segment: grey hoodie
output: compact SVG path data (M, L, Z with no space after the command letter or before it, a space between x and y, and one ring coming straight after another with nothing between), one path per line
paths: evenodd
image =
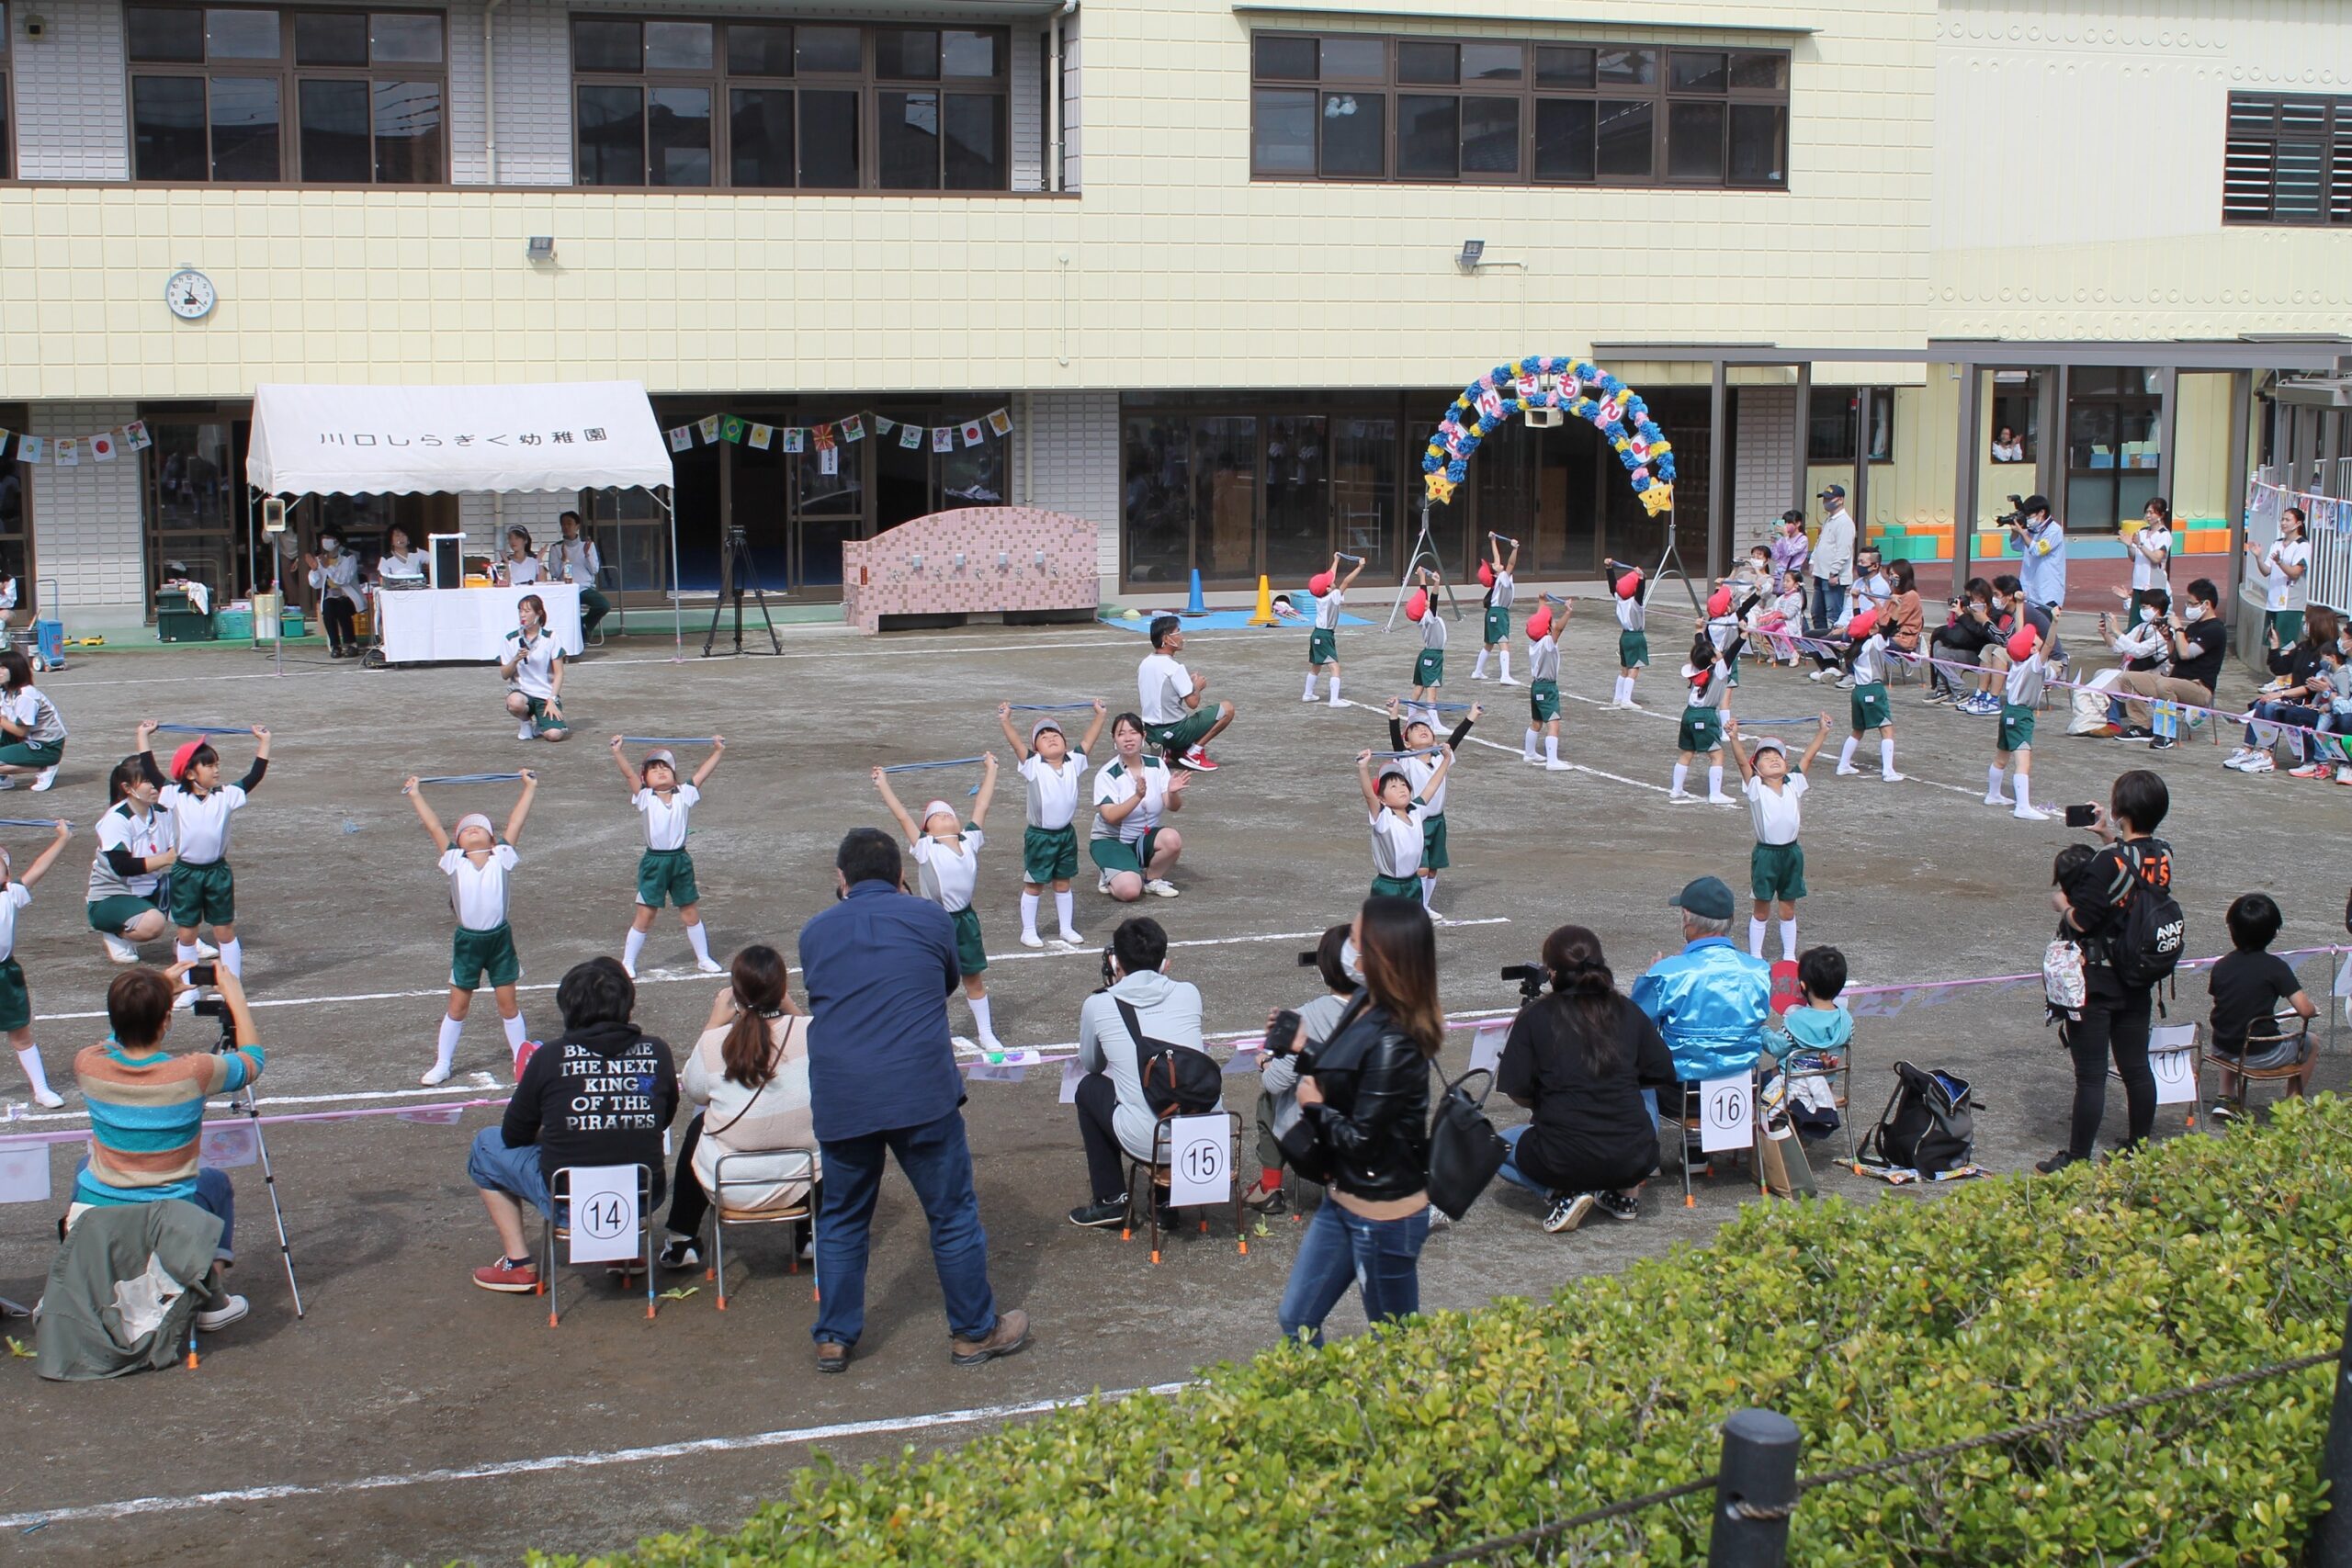
M1202 998L1191 983L1172 980L1157 971L1141 971L1125 976L1107 991L1090 996L1082 1006L1080 1022L1079 1064L1085 1072L1108 1072L1118 1098L1113 1124L1123 1147L1136 1159L1151 1158L1156 1119L1143 1092L1138 1045L1126 1027L1116 1005L1122 999L1136 1010L1144 1034L1156 1042L1197 1049L1202 1047Z

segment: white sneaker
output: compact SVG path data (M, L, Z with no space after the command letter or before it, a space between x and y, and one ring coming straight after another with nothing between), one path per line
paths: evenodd
M209 1333L216 1332L243 1319L249 1313L249 1303L243 1295L231 1294L220 1305L208 1310L200 1309L194 1314L195 1325L198 1331Z
M424 1087L435 1087L448 1080L452 1075L452 1066L436 1062L434 1066L422 1075L419 1081Z
M218 947L199 940L197 944L198 959L207 961L217 959L219 955Z
M2015 818L2024 820L2041 821L2050 819L2051 814L2039 808L2021 804L2015 807L2012 813Z
M1475 681L1487 681L1492 679L1481 670L1474 672L1469 678Z
M139 962L140 954L135 945L118 936L106 933L101 933L108 955L111 961L119 964L128 964Z
M181 990L173 1001L174 1010L192 1010L197 999L198 992L194 987Z
M1688 792L1668 792L1668 804L1688 804L1696 803L1699 797Z
M1516 687L1521 685L1521 682L1506 675L1498 678L1499 683L1505 686Z
M65 1103L63 1098L52 1089L43 1088L31 1090L33 1101L43 1108L52 1110L60 1108Z
M1310 690L1304 693L1301 699L1303 703L1312 704L1319 700L1313 692Z
M634 963L625 958L622 962L622 966L626 975L633 980L637 977L638 971Z
M697 956L695 966L699 973L709 975L726 972L724 966L712 958L705 956Z
M2275 757L2269 752L2258 752L2248 759L2237 771L2249 774L2275 773L2277 765Z
M1820 682L1829 675L1830 671L1817 669L1808 674L1807 679L1815 682Z
M1892 783L1904 782L1906 776L1897 772L1882 771L1881 775L1883 782Z
M1860 768L1849 765L1840 765L1834 770L1837 776L1859 776L1861 771Z
M2240 768L2253 754L2249 748L2240 747L2233 751L2222 763L2224 768L2234 771Z
M1724 807L1735 807L1742 804L1736 798L1723 794L1711 794L1706 799L1708 804Z
M1082 945L1086 940L1081 933L1065 927L1059 933L1057 940L1062 943L1073 946Z
M1988 794L1984 799L1984 804L1996 807L2012 805L2012 798L2004 794Z
M35 792L42 792L51 789L54 784L59 765L53 764L41 771L30 787Z
M1541 766L1544 759L1534 753L1523 753L1522 760L1525 763Z
M527 719L518 725L517 739L523 741L534 740L535 737L532 726Z
M1112 879L1112 873L1106 869L1099 871L1097 893L1107 895L1110 890Z
M1035 949L1042 949L1045 944L1044 939L1033 931L1023 931L1019 937L1021 944L1027 948Z
M17 787L14 775L0 775L0 791L12 790Z
M1845 692L1851 692L1854 688L1855 682L1849 675L1839 677L1836 683L1837 689Z
M1545 770L1549 772L1564 772L1574 771L1574 765L1565 761L1547 760L1544 763Z
M1154 878L1146 881L1145 887L1147 892L1155 896L1172 898L1181 896L1181 890L1172 883L1161 878Z

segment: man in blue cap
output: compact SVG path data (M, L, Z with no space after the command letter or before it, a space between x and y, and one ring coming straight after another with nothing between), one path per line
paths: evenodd
M1633 1004L1653 1021L1668 1045L1680 1084L1690 1085L1750 1070L1765 1048L1764 1032L1770 1015L1771 984L1770 966L1729 942L1727 935L1736 907L1732 890L1720 877L1703 876L1688 883L1668 903L1680 910L1684 949L1661 958L1634 981ZM1662 1119L1680 1118L1679 1087L1660 1090Z

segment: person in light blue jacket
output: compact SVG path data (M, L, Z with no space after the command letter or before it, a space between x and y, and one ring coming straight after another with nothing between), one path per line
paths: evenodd
M1657 1026L1670 1050L1682 1086L1750 1070L1766 1047L1765 1033L1770 1016L1771 983L1770 966L1734 945L1726 936L1736 909L1732 889L1719 878L1708 875L1690 882L1668 904L1680 909L1685 949L1661 958L1634 981L1631 1001ZM1672 1120L1681 1116L1679 1086L1660 1089L1659 1116Z
M2052 513L2050 503L2040 493L2026 498L2019 507L2020 521L2010 525L2020 552L2019 576L2028 601L2054 612L2064 605L2067 590L2066 538L2063 526Z

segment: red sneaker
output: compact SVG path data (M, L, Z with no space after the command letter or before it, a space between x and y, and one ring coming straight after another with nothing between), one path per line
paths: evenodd
M473 1273L473 1283L485 1290L505 1293L530 1293L537 1288L538 1278L536 1267L527 1260L520 1262L502 1257L492 1265L479 1268Z
M1210 758L1203 746L1196 745L1178 759L1179 765L1195 772L1209 772L1217 770L1219 764Z

